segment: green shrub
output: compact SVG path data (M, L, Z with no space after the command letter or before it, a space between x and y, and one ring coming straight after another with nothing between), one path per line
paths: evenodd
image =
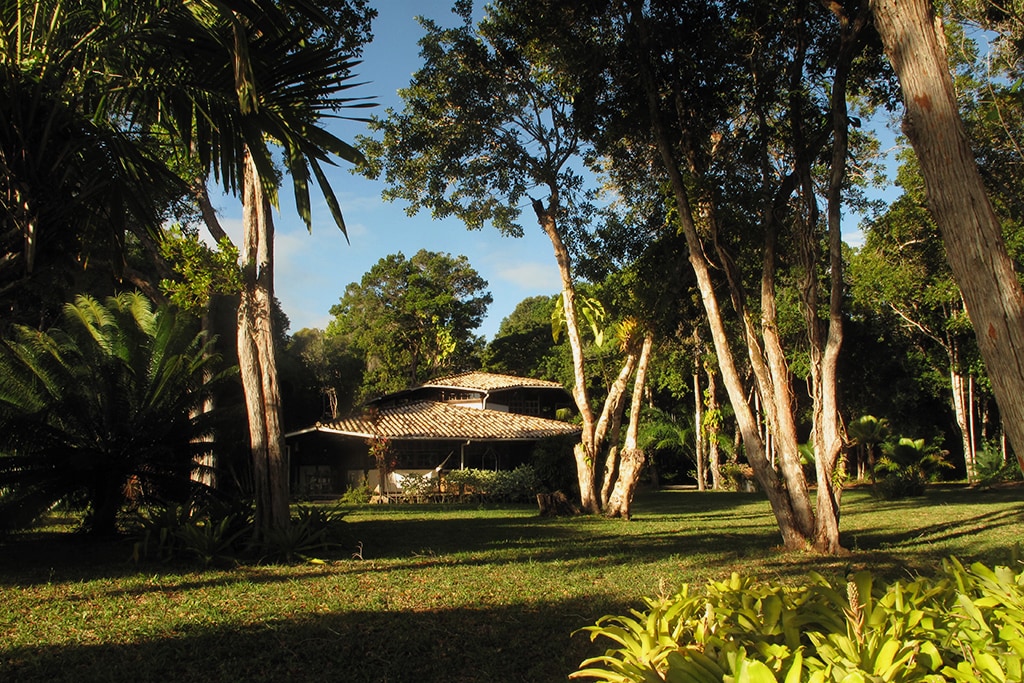
M976 471L979 482L983 485L989 485L1006 481L1021 480L1022 474L1019 466L1012 458L1009 462L1004 459L1002 451L997 447L986 444L985 448L977 453L976 460Z
M402 494L409 500L414 500L438 490L438 480L427 474L422 475L414 473L409 473L402 476L401 486Z
M482 498L497 500L505 502L519 502L532 501L542 486L540 479L533 468L528 465L522 465L511 471L498 471L471 469L453 470L444 475L444 480L448 490L455 490L476 495Z
M814 573L805 585L793 587L772 585L734 574L729 581L711 583L703 593L691 592L686 585L673 597L646 600L648 608L625 616L606 616L586 629L593 639L604 636L617 644L602 655L586 660L571 677L620 682L715 682L748 681L754 683L889 682L898 683L956 681L963 683L1021 682L1024 657L1024 570L1015 574L1006 567L989 568L977 563L966 569L958 560L949 559L937 579L920 578L879 588L868 571L855 574L845 585L836 586Z
M927 483L938 479L942 470L953 468L945 457L946 453L933 446L926 445L924 440L901 437L897 443L883 445L883 455L875 465L876 480L874 488L875 495L884 500L891 500L923 495Z
M365 484L361 486L349 486L338 502L344 505L356 506L368 504L371 498L371 491Z
M204 565L233 563L244 550L244 543L247 532L251 533L252 521L252 509L250 503L241 503L234 505L212 503L200 506L183 505L140 509L134 516L132 524L134 537L133 556L134 560L151 559L169 561L188 557L200 560Z
M333 533L345 514L340 508L328 508L312 505L300 505L295 508L295 513L290 519L287 528L273 530L267 533L263 539L261 549L264 554L261 559L289 563L299 560L306 562L322 562L315 555L331 548L333 544Z

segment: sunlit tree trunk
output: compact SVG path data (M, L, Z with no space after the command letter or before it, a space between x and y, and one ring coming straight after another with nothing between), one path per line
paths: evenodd
M929 208L942 235L951 269L963 294L1008 436L1020 466L1024 471L1024 296L1002 236L1001 226L992 209L959 113L947 59L942 27L927 0L871 0L874 20L887 54L900 81L905 107L904 130L918 157L927 192Z
M600 494L599 503L601 511L606 508L614 484L619 475L621 453L619 447L622 417L624 409L625 393L629 380L632 375L638 359L636 353L629 352L618 375L611 385L604 407L595 427L594 442L599 445L608 443L608 453L604 470L605 475Z
M784 485L767 460L763 443L758 433L758 426L746 398L743 384L733 357L710 270L710 266L694 221L686 185L681 173L665 126L661 119L659 93L648 63L640 59L640 77L647 102L655 143L669 181L678 214L679 225L688 245L689 260L694 271L726 390L735 411L735 416L748 460L769 501L779 527L784 545L788 550L806 548L809 538L797 519ZM641 8L634 5L632 22L639 34L641 50L648 44L645 22Z
M713 422L709 421L705 424L701 423L700 431L705 433L704 437L706 444L707 458L712 478L712 488L720 491L723 487L721 471L719 440L721 436L722 423L720 406L718 401L716 377L713 366L705 365L707 377L707 406L708 414L714 416Z
M595 514L601 511L601 499L597 477L597 461L615 413L620 407L623 393L636 360L635 355L629 354L619 376L610 389L600 416L596 419L589 403L582 342L575 305L575 287L572 275L570 255L558 231L555 218L558 210L558 194L556 188L552 187L548 207L537 199L532 203L540 225L552 244L562 283L562 303L565 317L566 333L572 354L574 383L572 394L582 422L581 441L573 449L581 507L584 512Z
M654 340L653 333L647 332L644 337L643 345L637 362L631 402L630 417L619 466L617 479L605 509L606 516L631 519L631 505L645 460L644 451L638 447L637 441L643 391L646 384L646 375Z
M972 410L968 389L968 376L964 375L959 366L959 359L954 357L959 355L959 348L951 348L950 380L955 421L960 432L964 457L966 473L969 480L973 480L975 476L973 445L971 435L971 427L969 414Z
M248 420L252 458L254 495L256 504L255 534L261 538L270 531L287 527L289 520L289 502L288 477L280 412L280 394L278 385L271 311L273 296L273 229L269 203L251 159L247 159L243 181L243 209L242 288L237 318L237 338L239 365Z
M697 485L698 491L704 491L706 487L704 472L705 455L706 451L705 444L704 413L704 397L701 389L699 372L700 366L699 354L695 353L693 379L694 403L694 434L697 475Z

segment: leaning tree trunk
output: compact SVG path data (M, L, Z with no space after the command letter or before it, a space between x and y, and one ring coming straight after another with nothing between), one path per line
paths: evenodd
M587 394L582 343L575 308L575 288L571 273L570 257L555 224L555 214L558 209L558 195L556 189L552 187L549 205L546 209L540 200L534 200L533 205L539 223L552 244L562 283L562 303L564 308L567 336L572 354L574 379L572 394L582 421L581 441L573 447L581 505L585 512L596 513L600 510L599 497L596 487L596 477L597 445L594 441L595 422Z
M606 508L613 486L619 475L621 453L618 447L624 406L625 391L637 361L636 353L629 352L618 376L611 386L595 430L595 443L600 444L609 443L600 495L600 504L602 511Z
M724 384L735 411L735 416L747 457L757 479L768 498L786 548L793 550L806 548L809 538L798 521L785 488L766 457L764 445L758 433L758 426L746 398L742 382L733 357L704 247L695 225L685 182L679 169L661 114L659 91L646 59L647 31L641 7L634 7L632 23L639 32L641 53L640 75L651 119L652 130L657 149L668 177L678 213L679 222L687 243L690 263L694 269L698 286L707 317Z
M653 332L646 332L637 365L634 380L629 423L621 455L616 482L606 505L605 514L610 517L619 517L629 520L631 516L631 505L645 460L644 451L638 447L637 441L638 437L639 418L642 406L642 396L646 381L646 374L653 347Z
M280 415L280 396L273 342L273 328L271 312L273 297L273 227L269 211L269 204L252 160L247 156L243 184L243 205L242 288L237 318L238 324L237 334L239 365L249 426L255 503L255 536L262 539L272 530L286 528L289 522L288 477L284 453L284 441Z
M900 81L905 107L904 130L918 157L927 192L929 208L942 235L951 269L961 290L993 388L1018 465L1024 470L1024 295L1005 245L1000 225L989 200L958 111L946 53L942 27L927 0L871 0L876 25L887 54Z
M533 206L539 223L552 244L562 283L562 303L564 310L567 336L572 354L574 378L572 394L582 421L581 440L573 449L580 495L580 501L583 511L592 514L600 512L602 503L597 478L597 459L609 430L610 423L619 408L622 395L635 362L635 356L630 354L606 398L601 415L596 420L589 403L582 342L575 307L575 288L572 276L569 253L558 232L555 219L558 209L558 193L555 187L551 185L549 205L546 209L541 201L534 199Z

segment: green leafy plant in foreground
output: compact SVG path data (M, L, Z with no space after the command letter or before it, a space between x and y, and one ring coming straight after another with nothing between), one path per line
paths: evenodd
M252 531L252 507L247 504L228 505L224 504L208 504L200 506L183 505L145 508L137 512L133 521L135 542L133 548L133 558L136 562L146 559L169 561L186 557L199 560L206 566L217 564L234 565L244 551L245 539Z
M265 559L290 563L300 560L305 562L322 563L314 554L323 552L332 546L331 532L345 513L339 508L330 509L311 505L301 505L296 507L288 526L282 529L274 529L266 533L262 546Z
M954 558L945 561L941 575L877 587L870 572L864 571L851 576L843 588L812 572L806 584L794 587L774 585L735 575L725 582L711 582L703 593L692 592L686 585L675 596L646 600L649 609L624 616L605 616L586 629L593 640L604 636L617 644L603 655L585 660L572 677L611 682L748 683L932 682L989 683L1022 680L1024 653L1024 572L1004 567L989 568L979 562L967 568Z

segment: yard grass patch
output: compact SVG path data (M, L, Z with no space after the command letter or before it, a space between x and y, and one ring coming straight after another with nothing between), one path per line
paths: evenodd
M888 580L931 573L946 556L1006 565L1024 529L1024 488L983 491L943 486L913 500L880 502L860 488L845 492L842 518L843 542L852 555L838 558L779 551L779 537L766 502L758 495L663 491L639 496L632 523L593 517L542 519L532 507L395 506L355 508L347 514L337 547L319 564L202 569L186 565L133 564L127 543L93 544L61 528L5 539L0 546L0 681L169 680L238 681L326 680L349 681L561 681L585 659L604 648L576 631L607 613L621 614L641 605L641 596L672 593L682 582L697 586L735 571L767 580L795 582L812 570L836 577L863 567Z

